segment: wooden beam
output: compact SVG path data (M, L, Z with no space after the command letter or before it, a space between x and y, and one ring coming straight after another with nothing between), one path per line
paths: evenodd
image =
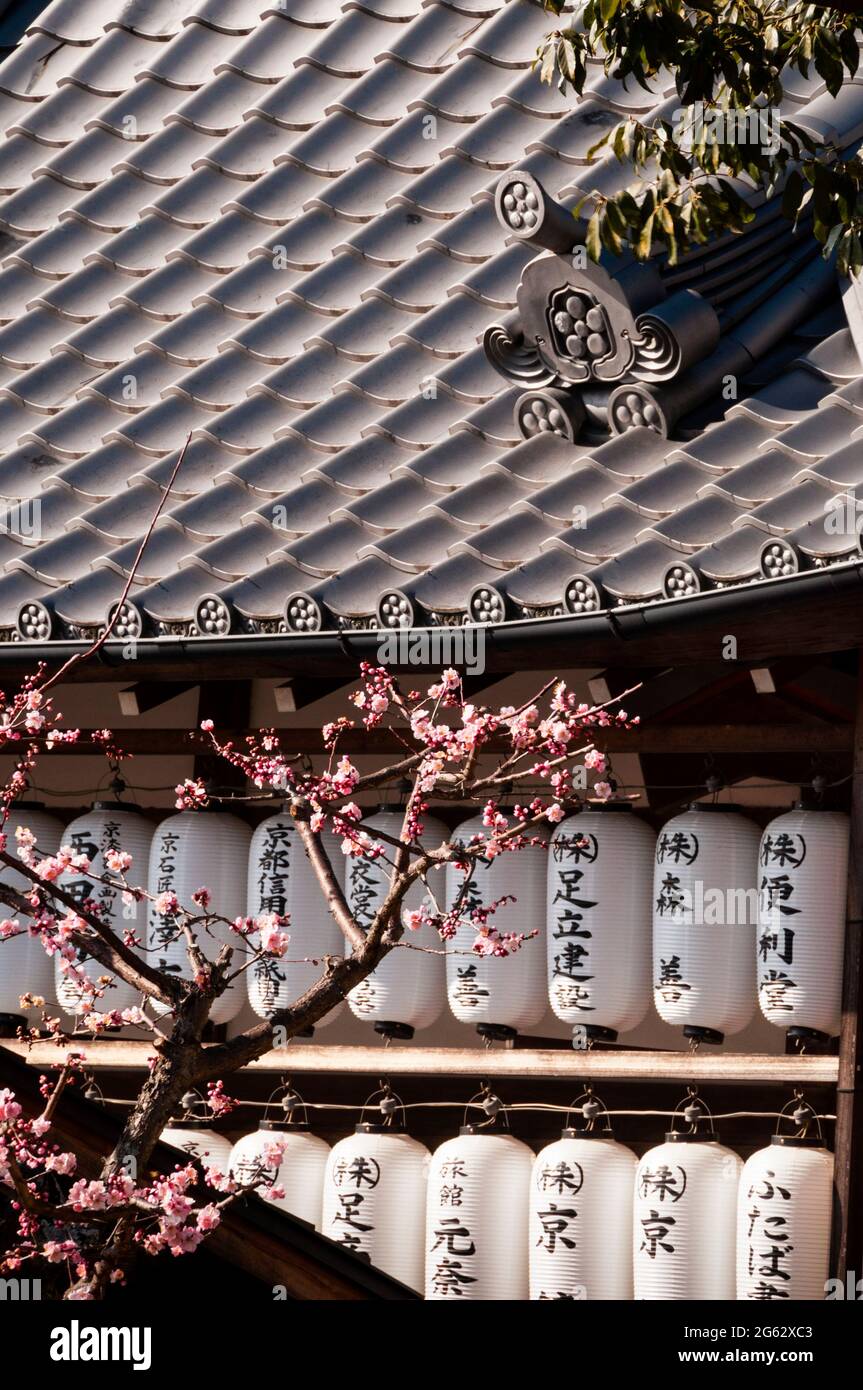
M157 708L180 695L195 687L195 682L176 683L149 681L141 681L118 692L118 700L121 714L127 717L137 717Z
M347 1045L330 1045L299 1042L270 1052L250 1064L249 1070L275 1073L412 1076L440 1075L471 1078L531 1078L579 1083L582 1079L664 1082L678 1086L690 1082L726 1084L836 1084L838 1059L830 1056L742 1054L723 1051L681 1052L628 1050L584 1051L553 1049ZM144 1070L154 1050L147 1041L99 1040L82 1044L88 1067L96 1071ZM55 1044L38 1042L28 1050L25 1044L6 1039L1 1044L34 1067L58 1066L63 1058Z
M708 753L850 753L853 745L853 726L819 724L765 724L647 724L628 730L619 728L595 729L590 736L597 747L607 752L645 754L679 753L701 755ZM122 729L115 732L118 746L135 755L188 755L208 752L209 742L198 730L166 729ZM388 730L347 730L339 739L339 752L351 754L404 754L406 745ZM287 750L298 753L322 753L321 729L313 727L287 727L275 730ZM102 752L91 730L82 730L78 743L56 745L51 756L77 756ZM249 729L221 727L216 719L216 731L220 739L243 742ZM486 745L489 753L504 751L506 743L501 738Z
M324 678L296 676L274 688L273 694L276 708L279 713L293 713L355 683L336 678Z
M859 1277L863 1263L863 1061L863 902L863 655L862 651L858 658L857 706L851 790L851 830L838 1086L835 1161L835 1183L837 1199L837 1227L834 1233L834 1251L837 1276L842 1278L853 1269Z

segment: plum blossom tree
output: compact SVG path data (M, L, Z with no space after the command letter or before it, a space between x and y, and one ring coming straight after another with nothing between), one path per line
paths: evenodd
M94 1036L119 1025L134 1026L153 1043L150 1069L98 1177L81 1177L75 1160L51 1136L62 1091L82 1075L81 1036L66 1036L46 1001L24 994L21 1005L42 1008L42 1025L58 1044L59 1076L43 1079L44 1111L28 1120L12 1093L0 1092L0 1200L13 1204L18 1237L0 1265L7 1272L48 1262L69 1268L69 1298L101 1298L112 1283L125 1280L137 1253L192 1252L221 1219L224 1208L250 1190L225 1173L209 1168L203 1195L198 1171L188 1162L167 1176L151 1176L147 1164L160 1134L188 1090L209 1084L209 1106L214 1115L231 1107L221 1080L325 1017L394 949L414 949L411 934L427 922L437 929L443 952L462 926L474 929L473 952L504 958L531 945L535 932L508 928L508 900L476 904L474 894L458 893L455 903L441 901L442 869L455 863L468 886L476 862L546 842L548 828L589 798L610 796L605 767L591 735L602 726L631 724L624 710L583 704L561 680L548 681L527 704L493 709L465 699L459 674L449 669L424 693L403 690L391 671L363 664L353 714L323 726L321 771L289 752L274 729L248 734L242 747L221 741L210 720L202 724L216 753L241 772L253 789L249 799L285 798L326 903L344 938L344 952L322 957L317 981L288 1006L229 1040L207 1044L203 1033L215 1001L255 962L284 957L291 944L291 921L276 913L226 920L204 884L186 904L167 892L153 896L140 881L141 868L123 848L108 853L102 876L67 845L47 856L25 828L10 843L4 831L10 808L26 786L36 760L79 733L63 728L50 692L66 669L47 679L41 667L11 699L0 696L0 748L17 753L16 770L0 794L0 861L27 880L22 891L0 881L0 899L9 913L0 923L0 939L28 933L72 975L84 998L84 1026ZM156 968L134 932L116 930L95 901L80 903L59 880L85 873L163 915L189 956L189 979ZM361 924L351 910L322 832L336 832L343 855L386 862L388 888L371 922ZM484 831L467 842L424 843L424 816L441 801L481 806ZM383 768L363 774L338 747L347 729L388 727L404 750ZM400 835L364 830L358 796L394 785L407 789ZM201 781L187 780L176 788L178 809L204 807L211 795ZM133 985L141 1004L119 1011L109 1005L114 977ZM427 891L422 908L406 910L404 897L419 880ZM81 967L90 958L105 969L94 982ZM230 945L214 944L214 927L229 928ZM107 729L100 738L114 756L118 752ZM276 1137L271 1163L278 1166Z

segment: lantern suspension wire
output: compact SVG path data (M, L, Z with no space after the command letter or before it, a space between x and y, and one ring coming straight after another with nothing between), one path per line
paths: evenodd
M399 1110L425 1110L444 1109L463 1110L468 1108L484 1112L484 1107L481 1102L460 1100L446 1101L429 1101L399 1102ZM522 1102L501 1106L499 1113L558 1113L566 1115L574 1108L570 1105L547 1102ZM712 1115L715 1120L747 1119L779 1119L786 1114L786 1109L778 1111L744 1110L729 1112L717 1112ZM671 1118L675 1113L674 1109L604 1109L603 1113L611 1117ZM369 1108L367 1103L310 1102L304 1100L303 1104L308 1110L361 1113ZM130 1107L136 1103L133 1099L117 1097L99 1097L98 1104ZM265 1109L272 1104L270 1100L239 1100L237 1108ZM833 1122L837 1119L835 1114L813 1112L813 1119Z

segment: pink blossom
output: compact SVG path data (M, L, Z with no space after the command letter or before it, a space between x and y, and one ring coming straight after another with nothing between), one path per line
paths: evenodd
M613 793L613 788L608 782L600 781L595 784L593 789L597 797L601 799L609 799Z
M180 904L176 894L172 891L163 891L154 898L153 905L155 912L161 916L167 916L175 914L179 909Z

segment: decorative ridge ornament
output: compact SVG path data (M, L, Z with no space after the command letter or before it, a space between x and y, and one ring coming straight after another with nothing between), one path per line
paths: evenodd
M517 309L485 331L482 345L490 363L507 381L530 390L566 423L555 431L574 442L583 426L615 435L645 426L667 439L679 419L714 395L727 375L742 375L782 337L789 327L818 306L826 289L825 274L792 257L769 274L753 299L732 307L711 303L712 280L704 278L702 261L673 267L673 277L657 257L639 262L629 252L616 257L604 251L599 262L590 261L585 244L586 223L551 196L531 173L517 169L503 173L496 188L495 209L506 236L536 247L539 254L524 267L516 294ZM536 433L535 415L522 396L515 406L516 425L525 439ZM785 296L775 316L764 322L764 298L788 288L792 280L796 293ZM560 410L560 397L568 399L568 409Z

